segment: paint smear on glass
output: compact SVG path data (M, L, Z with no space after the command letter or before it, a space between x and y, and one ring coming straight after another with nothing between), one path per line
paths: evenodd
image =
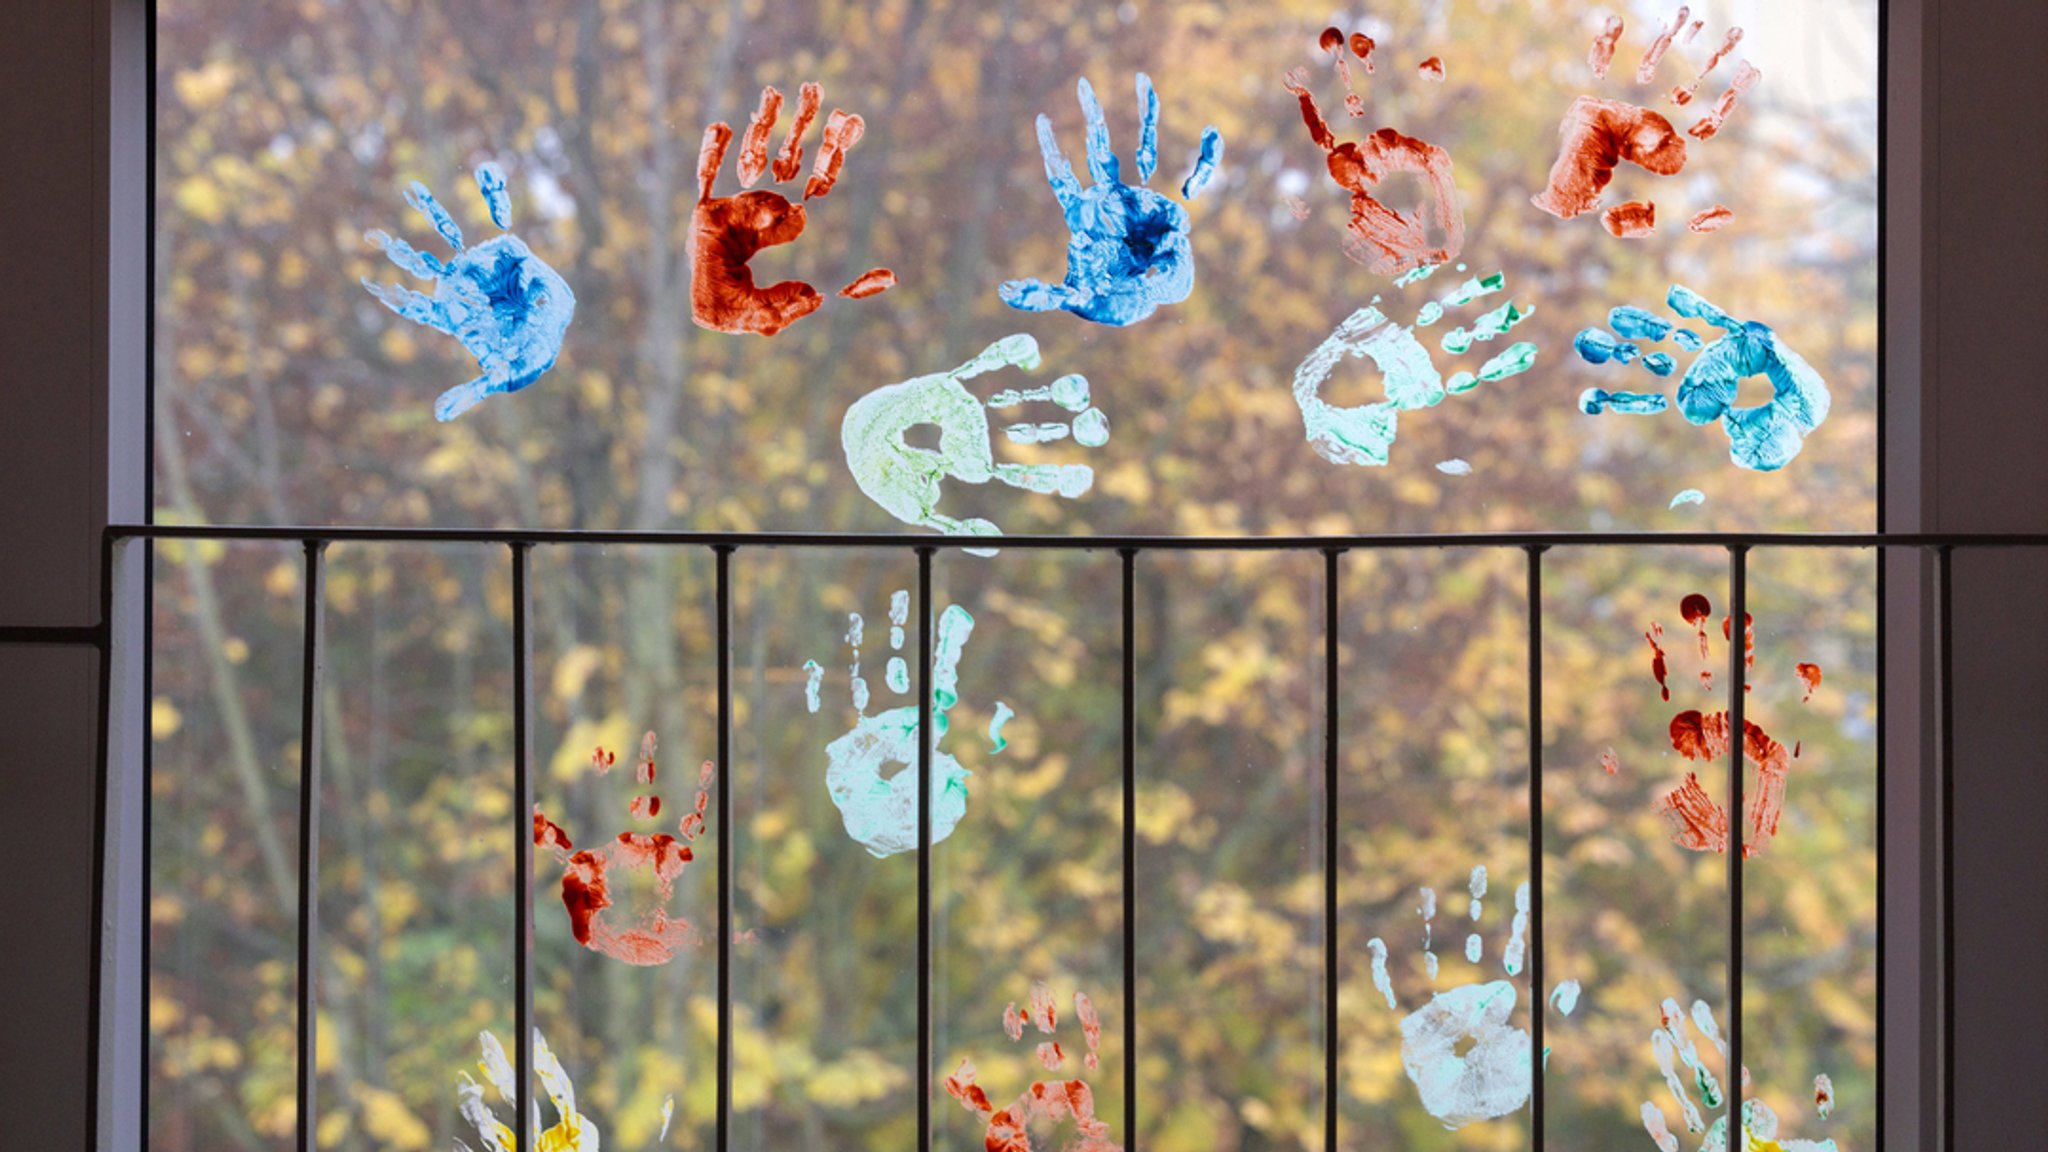
M1666 304L1682 318L1701 320L1723 332L1721 337L1701 347L1677 387L1677 407L1688 422L1698 426L1719 422L1730 439L1730 458L1738 467L1758 471L1780 470L1798 455L1806 438L1826 420L1831 404L1830 392L1820 374L1765 323L1737 320L1684 285L1671 286ZM1575 348L1587 363L1628 363L1636 348L1597 329L1588 329L1575 340ZM1741 382L1761 375L1772 385L1773 397L1767 404L1744 408L1734 406ZM1615 407L1605 398L1616 395L1594 390L1581 397L1581 409L1593 415ZM1681 349L1690 351L1700 340L1688 329L1671 330ZM1610 326L1623 309L1610 312ZM1663 411L1661 404L1639 411ZM1674 362L1666 357L1664 375ZM1645 336L1641 339L1662 340L1662 336Z
M1607 775L1613 776L1618 773L1619 761L1614 750L1610 747L1603 752L1600 758L1600 765Z
M1461 458L1453 458L1440 462L1436 466L1436 470L1447 475L1460 476L1470 475L1473 467L1466 461Z
M703 831L715 765L709 760L701 765L694 805L678 822L676 834L623 831L597 849L576 850L567 833L534 807L534 844L548 851L562 868L561 894L575 940L589 949L633 965L651 966L668 962L682 949L699 941L691 921L668 913L675 882L694 858L690 845ZM621 919L606 912L621 898L636 872L652 879L653 897L649 906ZM651 785L656 777L654 733L644 736L635 770L636 782ZM659 795L644 795L628 799L628 814L639 821L655 818L662 808ZM591 760L600 776L614 760L616 755L599 747Z
M1611 16L1604 21L1601 31L1594 39L1588 53L1588 66L1596 78L1604 79L1608 74L1619 39L1624 30L1624 21L1621 17Z
M1422 80L1435 83L1442 83L1445 78L1445 71L1443 63L1439 57L1432 56L1421 62L1418 66L1418 75Z
M1646 85L1654 80L1657 69L1676 36L1685 29L1690 13L1689 7L1681 5L1678 10L1672 24L1657 35L1645 52L1639 64L1636 75L1636 82L1640 85Z
M918 848L917 766L920 709L912 703L869 716L858 708L855 727L826 746L826 786L850 836L878 858ZM950 835L966 811L968 771L950 754L937 747L947 733L949 712L958 702L957 667L975 623L968 611L956 605L947 607L938 619L933 668L932 843L938 843ZM909 690L907 671L901 691Z
M1688 505L1702 505L1705 501L1707 496L1701 490L1688 488L1674 495L1668 507L1674 509Z
M1562 1016L1568 1017L1576 1010L1582 993L1580 982L1576 980L1563 980L1555 987L1550 998L1551 1007Z
M1002 735L1002 729L1015 714L1007 704L997 700L988 728L988 737L991 743L991 754L1002 752L1007 746L1007 741Z
M1041 362L1037 342L1027 334L1017 334L998 340L959 368L881 387L855 401L842 420L841 439L849 468L862 492L899 521L954 535L997 536L1002 530L983 518L956 518L937 511L947 479L979 485L994 481L1026 491L1073 499L1092 488L1094 472L1087 464L1004 464L994 459L988 408L1008 408L1039 397L1038 390L1001 392L985 405L967 390L963 381L1005 367L1037 368ZM1083 408L1073 422L1076 441L1084 447L1098 446L1108 438L1107 418L1090 419L1086 378L1071 374L1055 382L1044 398L1064 403L1078 393ZM937 448L911 446L905 432L921 425L937 426ZM992 555L994 549L975 549L977 555Z
M672 1119L674 1111L674 1096L669 1094L664 1100L661 1110L661 1125L657 1141L665 1141Z
M1367 947L1371 957L1371 975L1375 989L1385 998L1390 1009L1398 1007L1387 966L1388 951L1382 939L1375 937L1368 941Z
M1415 335L1417 326L1505 287L1505 276L1496 273L1470 279L1419 309L1416 326L1394 324L1374 303L1351 314L1296 368L1292 387L1310 445L1323 458L1339 465L1385 466L1398 431L1398 413L1433 407L1449 396L1473 391L1480 382L1495 382L1522 374L1535 364L1537 345L1521 341L1483 364L1476 373L1461 370L1445 381L1427 345ZM1348 359L1367 359L1380 374L1384 400L1339 409L1320 396L1334 369ZM1492 339L1530 314L1534 309L1510 303L1479 318L1473 328L1456 330L1444 339L1445 346L1469 347L1474 339Z
M1185 301L1193 289L1194 271L1188 210L1146 186L1156 170L1159 100L1149 75L1137 73L1136 89L1141 118L1139 143L1134 156L1140 182L1124 182L1102 107L1085 76L1076 85L1086 124L1086 154L1091 183L1084 188L1059 147L1049 116L1037 116L1037 136L1047 178L1071 234L1065 279L1057 285L1033 279L1009 280L999 287L1000 298L1013 308L1034 312L1063 310L1096 323L1125 327L1151 316L1160 307ZM1182 186L1183 197L1193 201L1210 182L1223 153L1221 132L1212 125L1203 132L1198 159Z
M1802 662L1796 666L1796 673L1803 686L1802 703L1810 702L1813 695L1821 685L1823 677L1821 668L1818 664Z
M1604 210L1601 217L1604 228L1616 238L1631 239L1646 238L1655 232L1656 210L1654 202L1638 201L1628 201Z
M1510 977L1521 973L1526 952L1526 933L1528 928L1530 911L1530 892L1528 883L1524 882L1517 887L1514 899L1515 909L1511 924L1510 936L1503 955L1503 968Z
M1427 264L1441 264L1454 259L1463 247L1465 225L1449 152L1437 145L1384 126L1358 142L1338 142L1309 89L1306 69L1289 71L1284 85L1298 100L1301 115L1313 141L1325 153L1327 170L1337 185L1351 195L1351 215L1344 247L1347 254L1379 275L1397 276ZM1390 176L1404 173L1417 177L1428 189L1435 208L1426 215L1420 207L1405 213L1375 199L1374 190ZM1330 27L1319 40L1331 52L1348 89L1351 81L1341 48L1342 32ZM1354 116L1362 116L1364 109L1354 93L1346 101ZM1435 63L1440 80L1441 61Z
M967 1110L985 1120L984 1148L989 1152L1030 1152L1033 1147L1053 1147L1050 1143L1033 1144L1032 1127L1040 1129L1039 1141L1049 1140L1045 1130L1071 1120L1075 1137L1065 1145L1067 1152L1121 1152L1109 1125L1096 1117L1091 1086L1083 1079L1034 1081L1009 1106L998 1108L977 1081L979 1069L971 1058L964 1058L944 1082L945 1090ZM1088 1071L1098 1070L1101 1021L1091 999L1078 991L1074 998L1076 1015L1082 1026L1086 1048L1083 1064ZM1051 1033L1056 1024L1051 987L1040 982L1033 987L1030 1018L1042 1033ZM1038 1043L1035 1056L1048 1071L1056 1071L1064 1061L1064 1052L1055 1040ZM1004 1030L1013 1043L1021 1039L1023 1019L1013 1002L1004 1014Z
M692 317L699 326L719 332L773 336L820 308L824 298L811 284L795 279L757 286L751 261L762 250L799 240L808 224L807 203L828 195L836 183L848 153L865 134L865 120L836 109L827 117L820 151L799 203L793 204L781 193L751 187L769 167L768 142L783 102L783 93L771 86L764 89L756 111L741 142L737 170L744 192L722 197L712 195L734 132L729 124L719 121L705 128L698 160L699 195L691 221ZM802 165L802 137L821 104L822 87L808 82L801 89L799 112L772 169L776 183L793 179ZM838 294L861 299L882 292L895 283L894 274L884 267L861 274Z
M1744 29L1734 26L1726 34L1723 44L1715 51L1690 84L1673 88L1670 96L1673 102L1681 106L1691 103L1701 84L1740 43L1744 36ZM1695 23L1695 32L1700 25Z
M1701 211L1689 219L1687 227L1692 232L1702 234L1716 232L1733 221L1734 213L1724 205L1717 204L1712 207Z
M818 712L821 706L820 692L823 678L823 667L815 660L808 660L803 667L806 677L805 695L807 711L814 714Z
M405 193L406 202L430 224L455 253L447 261L376 229L364 236L402 270L433 285L431 295L396 283L380 284L363 277L361 284L387 308L408 320L455 337L478 362L481 375L442 394L435 403L436 420L451 421L489 396L523 390L556 364L573 317L576 300L565 280L509 231L512 221L506 177L498 165L487 163L475 169L475 179L493 222L504 233L468 249L459 226L423 183L413 181Z
M540 1131L539 1102L535 1101L535 1152L600 1152L603 1137L595 1122L579 1111L573 1082L537 1027L533 1035L533 1069L557 1117L556 1123ZM458 1111L476 1131L485 1152L513 1152L516 1138L513 1128L497 1118L485 1098L485 1088L464 1071L457 1086ZM478 1067L501 1102L516 1109L515 1073L500 1041L489 1031L478 1034L481 1056ZM458 1152L470 1152L469 1146L458 1137L453 1141Z
M1728 88L1724 90L1713 106L1688 129L1688 134L1702 141L1711 139L1718 134L1741 95L1752 89L1761 78L1760 70L1745 60L1738 68Z

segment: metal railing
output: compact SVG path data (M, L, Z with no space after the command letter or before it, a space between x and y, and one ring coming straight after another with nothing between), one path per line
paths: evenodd
M1707 547L1727 552L1731 621L1747 616L1748 558L1752 549L1851 549L1932 554L1934 574L1938 846L1940 866L1943 1128L1952 1124L1953 1044L1947 1006L1953 999L1952 840L1951 556L1955 549L2048 548L2048 535L1709 533L1504 533L1408 535L1199 537L1019 535L995 538L856 534L500 530L116 525L104 534L102 624L93 630L0 629L0 643L79 642L41 632L86 632L105 654L134 638L114 636L114 562L124 543L161 540L298 542L304 551L297 941L297 1148L315 1152L317 1016L319 766L322 716L316 705L324 654L324 552L328 543L482 544L506 546L512 590L514 761L514 817L505 831L517 848L514 979L516 1149L533 1142L533 679L531 558L537 546L630 545L709 550L715 561L717 672L717 940L716 1149L728 1152L732 1108L731 855L726 846L731 822L731 559L740 549L907 549L917 558L919 795L929 797L933 780L931 603L935 554L967 548L1116 553L1121 563L1121 747L1124 1147L1134 1149L1138 1109L1136 1056L1135 563L1142 552L1270 552L1320 554L1324 560L1324 1147L1338 1148L1338 878L1340 682L1338 657L1339 557L1349 551L1517 550L1526 556L1528 719L1530 1060L1532 1145L1540 1150L1545 1139L1544 985L1542 596L1545 553L1555 549ZM1743 852L1738 849L1743 801L1745 643L1730 643L1727 887L1729 891L1726 1131L1741 1133ZM929 804L919 804L917 824L917 1047L922 1086L917 1109L919 1148L930 1148L932 1128L932 830ZM109 774L111 659L102 659L95 876L92 1077L97 1085ZM1880 631L1879 690L1885 673Z

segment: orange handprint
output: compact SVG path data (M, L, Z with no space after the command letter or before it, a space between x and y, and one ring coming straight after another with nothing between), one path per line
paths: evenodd
M567 833L535 806L533 814L533 841L536 847L548 849L563 867L561 894L576 941L592 950L630 964L647 966L665 963L697 937L690 921L667 913L674 883L694 857L690 844L703 832L714 764L707 760L701 767L694 807L679 820L676 834L623 831L601 848L577 850ZM614 925L603 914L613 903L613 883L618 874L644 870L653 876L656 892L654 906L623 929ZM640 759L635 768L636 783L651 787L656 774L654 733L643 736ZM627 806L635 819L655 819L661 811L660 796L650 793L634 797ZM600 746L593 751L592 766L600 776L608 773L617 757Z
M795 241L807 224L805 203L793 204L777 191L753 190L718 198L711 194L734 134L730 124L720 121L706 127L697 164L700 194L692 219L692 315L697 325L717 331L772 336L820 308L823 298L811 284L793 279L764 287L756 286L750 261L762 249ZM826 196L834 188L847 154L865 134L865 120L835 108L825 123L822 146L801 197L806 202ZM782 92L766 86L742 142L738 168L742 187L749 189L769 167L768 140L783 103ZM802 137L821 105L822 87L810 81L802 86L796 119L772 165L775 182L792 180L802 167ZM885 267L864 272L837 294L855 300L877 294L895 285L894 273Z
M963 1058L956 1071L945 1080L946 1091L987 1122L984 1152L1031 1152L1034 1147L1026 1126L1036 1119L1054 1123L1069 1117L1075 1122L1076 1138L1067 1145L1066 1152L1122 1152L1111 1136L1109 1125L1095 1116L1092 1089L1084 1080L1034 1081L1011 1105L998 1110L976 1080L978 1070L972 1060ZM1053 992L1041 981L1033 986L1028 1012L1021 1012L1013 1001L1004 1012L1004 1028L1012 1042L1020 1041L1027 1021L1041 1033L1050 1036L1058 1024ZM1075 1012L1082 1026L1086 1051L1082 1064L1089 1071L1098 1070L1101 1022L1090 998L1077 991L1074 997ZM1048 1071L1057 1072L1068 1057L1056 1041L1038 1043L1036 1057Z
M1762 73L1746 60L1737 67L1729 85L1712 106L1682 136L1668 118L1652 109L1624 101L1581 95L1569 106L1559 127L1560 151L1545 188L1531 199L1544 212L1568 220L1596 209L1623 161L1665 178L1679 173L1688 161L1686 134L1704 143L1718 134L1739 97L1759 81ZM1638 85L1652 84L1661 61L1673 44L1688 44L1702 29L1704 20L1690 20L1690 7L1680 6L1670 27L1662 29L1645 51L1635 73ZM1655 202L1630 200L1603 210L1602 225L1617 238L1641 238L1655 231ZM1739 45L1745 33L1734 27L1690 83L1674 87L1667 95L1676 106L1690 105L1705 78ZM1589 50L1588 63L1596 78L1606 78L1625 22L1619 17L1608 17ZM1717 204L1692 216L1688 229L1699 234L1718 230L1734 217L1727 207Z
M1326 167L1335 182L1351 194L1351 217L1344 246L1345 253L1377 274L1394 276L1453 260L1463 247L1464 222L1448 151L1439 146L1383 126L1360 142L1338 143L1308 87L1306 71L1294 68L1285 77L1285 87L1299 100L1302 117L1315 143L1327 154ZM1354 89L1347 51L1361 61L1368 74L1374 72L1374 41L1360 32L1347 37L1333 26L1322 33L1319 47L1330 53L1346 90L1346 110L1354 119L1365 115L1364 104ZM1403 213L1380 202L1371 194L1388 176L1405 172L1417 174L1428 186L1436 202L1432 220ZM1433 57L1420 67L1423 78L1440 82L1443 74L1442 62ZM1429 224L1435 224L1434 243Z

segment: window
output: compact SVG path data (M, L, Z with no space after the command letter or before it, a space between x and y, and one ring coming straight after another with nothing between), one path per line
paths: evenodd
M319 1145L371 1149L477 1144L459 1077L510 1118L479 1064L481 1033L514 1044L517 631L532 642L534 800L572 846L535 852L534 1018L608 1146L741 1147L905 1147L919 1131L920 927L929 927L931 1125L945 1146L971 1146L988 1125L943 1090L965 1056L998 1106L1036 1076L1035 1045L1057 1038L1114 1137L1152 1148L1317 1148L1333 1115L1341 1147L1515 1148L1528 1138L1527 1081L1482 1076L1545 1001L1545 1133L1601 1148L1646 1141L1644 1103L1691 1145L1653 1033L1692 1043L1725 1085L1697 1000L1726 1034L1726 857L1658 813L1692 770L1720 802L1725 759L1686 760L1674 718L1706 742L1730 687L1726 550L1694 545L1559 549L1542 556L1543 984L1516 890L1530 877L1527 551L1430 545L1455 532L1869 531L1877 526L1877 10L1874 4L1595 6L1407 3L1329 28L1328 12L1266 7L408 4L160 7L155 448L159 522L557 532L525 555L525 615L503 542L345 540L324 550L317 922ZM278 541L173 539L160 545L155 580L149 1124L154 1147L285 1147L295 1136L303 551ZM1744 871L1746 1061L1784 1136L1876 1145L1875 567L1869 551L1760 548L1746 558L1757 667L1743 710L1770 738L1757 781L1786 780L1784 816ZM958 818L935 803L928 926L897 810L836 795L920 709L919 619L958 674L936 771L966 793ZM659 884L611 849L612 904L581 923L561 894L616 832L685 834L704 760L720 761L720 621L731 638L730 752L702 788L714 817L692 850L730 853L730 924L708 855ZM915 544L957 532L1177 538L1417 533L1415 550L1273 551L943 550L924 605ZM570 538L603 531L903 533L902 546L713 549ZM1745 424L1690 405L1769 405L1773 382L1710 370L1735 320L1767 323L1781 403ZM740 261L755 200L728 200L753 173L804 208L802 233ZM1082 108L1102 113L1138 229L1103 233ZM1056 1031L996 1032L1042 980L1057 997ZM524 309L515 339L489 340L467 280ZM1590 206L1589 135L1637 148ZM1125 888L1125 665L1131 670L1133 888ZM1037 115L1077 175L1070 209L1048 184ZM807 285L765 299L717 292L745 269ZM700 133L733 128L710 197L699 192ZM784 146L812 82L822 90L800 162ZM718 1101L719 1011L730 1010L730 1100ZM1103 1021L1098 1070L1074 1003L1079 991ZM944 465L935 491L900 482L904 459ZM783 100L773 132L752 133L768 83ZM1334 944L1339 992L1331 1035L1322 964ZM800 192L838 140L837 183ZM1467 1011L1444 1064L1429 1035ZM1679 1051L1679 1093L1713 1119ZM1156 171L1140 119L1157 97Z

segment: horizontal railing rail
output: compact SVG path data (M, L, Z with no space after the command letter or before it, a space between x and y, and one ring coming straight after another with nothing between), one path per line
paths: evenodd
M717 940L716 1148L730 1148L732 1056L730 789L731 681L731 558L747 549L887 549L914 552L918 566L919 792L928 798L932 782L932 573L936 554L972 548L1116 553L1121 563L1122 818L1124 1147L1136 1147L1136 921L1135 562L1145 552L1289 552L1320 555L1324 561L1324 1147L1338 1148L1337 847L1339 820L1339 556L1349 551L1511 550L1526 555L1529 805L1531 1118L1534 1148L1545 1139L1542 850L1542 600L1544 554L1554 549L1718 547L1729 561L1730 620L1746 616L1749 553L1756 549L1865 549L1921 552L1934 558L1934 660L1939 823L1942 1021L1953 992L1953 938L1949 926L1952 829L1951 556L1956 549L2048 548L2048 534L1530 532L1313 536L1010 535L985 537L845 533L413 528L305 526L112 525L102 541L103 621L96 629L0 629L0 643L77 642L108 648L132 639L114 635L112 594L115 552L126 543L162 540L295 543L304 551L298 894L297 1148L315 1152L316 957L319 945L318 887L320 712L315 706L324 652L324 557L328 544L504 545L513 589L514 813L506 832L517 846L514 988L516 1148L532 1146L532 903L533 696L531 554L537 546L708 548L716 563L718 837L713 842L720 921ZM923 1089L917 1108L920 1148L930 1147L932 1127L932 832L929 805L919 805L917 853L918 1051ZM1726 851L1729 894L1727 1068L1742 1068L1742 851ZM93 954L95 1016L99 1012L109 768L111 659L103 659ZM1729 732L1744 732L1744 648L1729 645ZM1727 802L1733 842L1744 807L1741 739L1730 739ZM1744 1093L1740 1074L1730 1071L1725 1101L1729 1133L1740 1132ZM1944 1119L1953 1084L1952 1047L1944 1030L1941 1081ZM93 1020L92 1082L98 1084L98 1019ZM145 1004L149 971L145 931L142 971Z

